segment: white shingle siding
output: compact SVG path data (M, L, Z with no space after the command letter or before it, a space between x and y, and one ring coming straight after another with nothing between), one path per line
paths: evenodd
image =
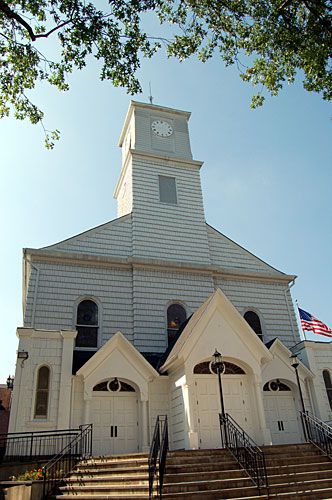
M175 383L176 379L170 379L170 417L171 439L171 449L175 450L178 449L185 449L185 421L186 415L185 411L182 391L182 387L176 387Z
M213 265L227 269L236 269L240 270L261 272L274 273L279 276L283 274L261 260L210 226L208 226L208 237L211 261Z
M213 282L211 278L203 275L182 272L153 271L145 269L134 269L133 300L134 329L135 335L134 344L140 351L148 351L163 352L167 346L167 329L166 314L168 305L172 302L179 302L184 305L188 316L194 312L206 299L213 291Z
M132 274L130 270L112 268L108 269L59 264L51 264L43 262L35 262L39 269L39 285L36 304L34 325L26 324L35 328L54 329L70 329L75 326L77 301L81 297L90 297L96 299L101 306L99 311L100 323L100 344L106 342L116 331L121 330L129 340L133 340L132 295ZM32 303L27 309L27 318L31 317L30 309L34 308Z
M128 257L132 255L131 219L131 215L126 216L109 222L69 239L54 245L49 246L43 249L46 250L90 254L103 256Z
M209 264L209 252L206 227L204 221L204 211L201 192L199 171L193 169L184 165L177 166L161 161L156 162L149 159L144 160L140 157L133 160L133 255L145 258L150 258ZM160 203L159 198L159 175L175 177L177 194L177 204ZM193 238L195 238L195 243L193 246Z
M289 290L286 284L266 282L215 278L215 286L221 289L232 303L242 315L247 309L252 309L258 313L260 317L262 325L264 340L266 342L278 336L288 347L292 346L300 340L299 333L297 327L296 320Z
M137 150L162 154L172 155L177 157L191 159L192 157L189 138L187 118L184 116L180 116L174 113L162 114L146 109L136 109L133 119L135 122L135 147ZM173 134L169 137L162 138L155 135L151 129L151 125L154 120L159 120L168 121L173 127Z

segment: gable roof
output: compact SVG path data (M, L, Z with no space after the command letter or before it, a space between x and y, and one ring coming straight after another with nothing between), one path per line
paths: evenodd
M204 322L205 319L211 317L218 307L222 308L224 317L227 317L227 322L231 327L233 331L237 331L240 337L246 334L246 349L251 350L256 357L258 353L267 359L272 358L268 350L237 310L231 303L222 291L218 288L197 310L192 316L174 345L166 360L159 370L163 373L176 359L180 357L190 341L194 339L195 335L202 335L206 332L196 333L200 331L200 322ZM244 343L244 339L241 341Z
M239 271L240 270L264 274L266 273L279 277L288 276L278 270L250 252L208 224L207 225L211 264L226 269Z
M124 258L128 257L132 255L132 218L131 213L121 217L105 223L59 242L39 249L39 251L52 252L52 251L68 253L81 253L105 257L112 256Z

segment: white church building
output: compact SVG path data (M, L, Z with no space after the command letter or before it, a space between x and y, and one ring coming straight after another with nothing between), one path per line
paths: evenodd
M275 269L210 226L205 219L200 178L201 162L193 159L188 128L189 112L138 102L131 102L118 143L122 149L122 166L114 195L118 204L118 218L53 245L39 249L23 249L23 292L24 326L17 329L19 344L9 432L75 428L84 423L93 423L93 454L104 455L148 450L157 415L168 415L171 450L211 448L221 446L218 416L220 409L218 380L210 362L215 349L222 353L225 368L222 379L225 409L258 444L276 444L302 442L304 438L298 411L302 409L298 383L289 357L295 352L301 360L298 370L305 408L324 421L332 420L332 343L301 341L290 290L295 278Z

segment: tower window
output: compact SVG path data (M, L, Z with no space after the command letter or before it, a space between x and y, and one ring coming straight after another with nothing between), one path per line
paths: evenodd
M323 373L323 377L325 385L327 395L330 407L332 410L332 385L331 378L330 374L328 370L324 370Z
M37 382L36 392L35 405L34 418L47 418L48 409L49 393L50 370L47 366L43 366L38 369Z
M159 175L159 192L160 202L171 204L177 204L176 182L174 177L171 177Z
M186 320L186 312L183 306L179 304L171 304L167 310L167 322L168 342L169 345L174 339L178 331L181 326Z
M76 328L78 332L76 339L76 347L97 347L98 333L98 307L96 303L91 300L84 300L79 303L77 310L77 315Z
M244 318L252 329L253 329L259 338L263 341L263 336L260 319L258 315L253 311L248 311L244 314Z

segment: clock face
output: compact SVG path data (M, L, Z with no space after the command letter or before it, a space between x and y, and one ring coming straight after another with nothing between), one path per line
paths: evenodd
M152 131L158 136L163 137L167 137L171 136L173 132L173 128L172 127L168 122L161 120L156 120L152 122L151 127Z

